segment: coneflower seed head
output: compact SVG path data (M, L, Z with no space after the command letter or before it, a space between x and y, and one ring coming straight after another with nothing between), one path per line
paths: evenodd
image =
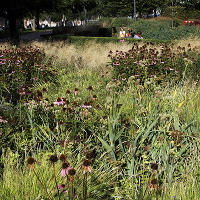
M58 158L56 154L55 155L51 155L50 157L50 161L53 163L57 162L58 160Z
M84 168L85 167L89 167L91 165L91 161L89 160L84 160L83 163Z
M74 176L76 172L75 169L71 168L68 172L70 176Z
M63 154L61 154L59 159L63 162L66 161L66 156Z
M151 182L152 185L157 185L158 183L157 179L153 179Z
M27 163L30 165L34 164L36 162L34 158L33 157L29 157L27 160Z
M158 164L157 163L153 163L151 166L152 171L153 170L157 170L158 168Z
M70 165L69 166L69 162L65 161L67 162L62 163L62 167L63 169L67 169Z

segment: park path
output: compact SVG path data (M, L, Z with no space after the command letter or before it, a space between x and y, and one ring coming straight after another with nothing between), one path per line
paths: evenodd
M44 38L40 36L51 34L53 32L50 30L46 31L34 32L23 34L20 36L20 39L24 41L31 41L36 40L40 41L45 39Z
M20 40L25 42L36 41L40 41L44 40L44 38L40 36L51 34L53 32L50 30L48 30L46 31L33 32L29 33L21 34L20 36ZM9 41L9 37L4 38L0 39L0 43L3 43Z

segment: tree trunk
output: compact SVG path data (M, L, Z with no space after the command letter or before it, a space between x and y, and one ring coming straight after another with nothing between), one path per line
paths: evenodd
M36 10L36 14L35 19L36 28L39 29L40 28L39 21L39 17L40 15L39 10Z
M31 27L33 32L37 31L36 30L35 15L32 20L32 26Z
M85 26L87 23L87 11L84 5L84 16Z
M10 13L9 13L8 17L9 23L9 29L11 42L15 45L18 45L19 43L19 32L17 26L17 20L16 16Z

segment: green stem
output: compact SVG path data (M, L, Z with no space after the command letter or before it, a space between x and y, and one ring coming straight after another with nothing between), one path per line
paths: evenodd
M83 181L83 200L85 199L85 174L82 176L84 176Z
M61 200L60 197L60 195L57 182L56 178L55 169L55 165L53 163L53 168L55 181L57 190L58 192L59 200Z
M46 187L45 186L41 181L38 176L33 166L32 167L33 171L36 177L42 186L50 200L53 200L49 194Z
M143 200L145 198L146 192L149 184L151 180L154 173L154 170L152 170L152 172L149 178L147 186L144 193Z
M87 171L85 174L85 200L87 199Z

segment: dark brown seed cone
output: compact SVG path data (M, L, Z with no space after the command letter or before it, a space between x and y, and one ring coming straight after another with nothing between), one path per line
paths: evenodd
M69 163L70 162L65 161L67 162L62 163L62 169L66 169L70 166Z
M33 157L29 157L27 160L27 163L30 165L34 164L36 162L34 158Z
M157 163L153 163L151 166L152 171L153 170L157 170L158 168L158 164Z
M86 89L89 90L93 90L93 88L94 87L90 86Z
M95 156L93 152L87 152L86 154L86 158L90 160L93 158L95 157L93 156Z
M89 167L91 165L91 161L89 160L84 160L83 163L84 168L85 167Z
M157 185L158 184L158 180L157 179L153 179L151 182L152 185Z
M50 158L50 160L52 163L56 163L58 160L58 158L56 154L55 155L51 155Z
M76 92L80 90L77 88L75 88L74 91L76 91Z
M66 90L66 94L70 94L72 92L70 90Z
M76 170L72 168L71 169L70 168L68 172L70 176L74 176L76 174Z
M63 154L61 154L59 158L62 162L65 162L66 160L66 156Z

